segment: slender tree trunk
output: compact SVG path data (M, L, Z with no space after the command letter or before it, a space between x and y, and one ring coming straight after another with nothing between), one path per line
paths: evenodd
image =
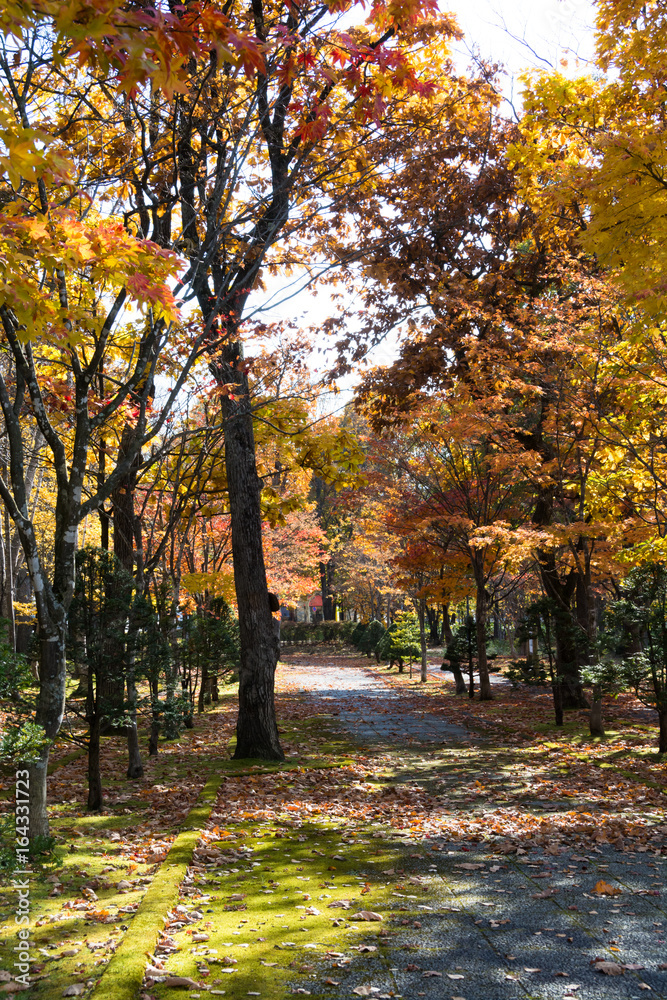
M331 587L332 582L331 575L332 564L330 560L329 562L320 562L319 567L321 586L321 590L323 605L322 609L324 621L331 621L335 620L335 602Z
M604 737L605 733L602 720L602 691L598 688L594 688L592 701L590 710L589 723L590 735L597 737Z
M209 693L209 679L208 664L205 658L202 664L202 671L200 687L198 698L198 713L201 714L204 710L204 706L206 702L206 698Z
M86 714L89 727L88 740L88 792L87 807L88 811L101 811L103 804L103 793L100 760L100 742L102 727L101 707L98 682L99 678L98 671L89 667L87 691Z
M486 646L486 620L487 608L486 593L484 582L482 581L477 583L476 602L476 637L478 668L480 684L480 700L492 700L493 696L488 669Z
M442 607L443 621L443 625L442 632L445 645L448 646L453 642L453 635L451 627L450 614L450 607L449 603L443 603Z
M423 599L418 602L418 616L420 632L420 644L421 658L420 681L425 684L428 679L427 650L425 623L425 617L426 607L425 602Z
M439 609L437 607L432 607L427 605L425 609L429 627L428 645L437 646L439 643Z
M99 812L103 807L103 793L100 762L100 753L101 719L96 707L89 721L88 773L88 790L87 811L92 812Z
M59 731L64 713L66 684L65 641L65 622L63 613L63 622L51 626L51 634L44 637L45 626L41 624L43 638L40 643L40 690L36 709L35 722L42 727L48 739L55 739ZM29 818L30 838L49 837L49 828L47 808L47 775L49 752L48 746L42 753L38 761L28 766L29 774Z
M240 632L239 705L236 731L237 743L234 755L236 759L253 758L273 760L285 759L278 737L274 697L275 674L279 653L279 648L270 607L263 552L260 499L261 485L256 469L254 437L247 376L241 374L242 362L239 343L226 348L226 363L220 366L223 383L237 383L233 401L228 395L223 397L223 409L225 444L225 459L232 532L232 550Z
M560 679L554 669L549 612L547 611L544 616L546 643L549 665L549 669L554 706L555 722L556 726L563 726L563 718L562 692Z
M143 777L144 771L139 743L137 721L137 713L136 709L138 696L135 680L134 663L128 664L127 685L128 710L129 720L127 731L128 765L126 777L133 780Z
M658 710L659 716L659 749L658 751L660 754L667 753L667 707Z

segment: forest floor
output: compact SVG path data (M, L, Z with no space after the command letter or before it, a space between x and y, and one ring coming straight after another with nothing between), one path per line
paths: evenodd
M296 994L336 1000L359 997L485 1000L667 998L667 845L667 766L655 753L657 731L650 714L629 697L605 704L606 738L591 740L583 712L568 713L562 730L553 725L549 691L512 687L496 675L493 702L455 698L450 675L434 668L426 685L354 655L323 649L285 655L277 673L277 708L286 762L272 765L231 760L236 693L226 688L220 702L177 741L164 742L140 782L125 782L122 740L105 738L104 765L107 808L98 816L84 813L85 763L64 746L50 780L54 832L61 838L60 865L31 883L31 987L17 992L13 972L15 888L7 884L1 889L0 992L41 1000L79 996L113 1000L209 996L281 998Z

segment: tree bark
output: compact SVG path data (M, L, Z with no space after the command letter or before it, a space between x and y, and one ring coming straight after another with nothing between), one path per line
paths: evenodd
M126 774L127 779L135 780L143 777L144 771L139 743L136 708L137 704L137 691L134 673L134 664L130 664L128 668L127 683L127 692L129 721L127 729L128 766Z
M582 686L579 671L579 663L573 625L572 600L577 584L577 573L572 569L564 582L559 577L553 553L540 553L539 565L541 577L546 595L554 602L555 671L561 683L562 708L566 709L589 708Z
M278 737L274 698L275 672L279 654L279 645L270 608L263 551L260 498L261 484L256 469L254 437L247 376L243 371L240 342L225 348L225 363L220 365L221 382L235 384L234 399L223 395L223 411L226 467L231 524L233 565L240 629L239 702L234 759L254 758L272 760L285 759Z
M595 688L593 692L593 696L590 710L589 723L590 735L596 737L604 737L605 733L602 720L602 693L599 689Z
M43 728L47 738L54 740L59 731L64 713L66 685L65 650L65 621L55 627L52 635L43 637L40 644L41 651L40 662L40 690L36 709L35 722ZM36 763L28 765L29 774L29 818L30 838L49 837L49 829L47 809L47 774L49 751L47 746Z
M425 623L425 618L426 606L423 599L418 602L418 616L420 632L420 646L421 658L420 681L425 684L428 679L427 650Z
M483 579L478 579L476 595L476 637L478 668L480 685L480 700L492 700L493 696L488 669L486 646L486 621L487 607L485 583Z
M453 642L453 635L451 627L450 613L449 609L450 607L449 603L443 603L442 606L443 621L442 634L445 645L448 646Z
M658 710L659 716L659 749L658 751L660 754L667 753L667 708L662 708Z
M100 750L101 720L98 712L96 709L89 723L88 772L88 791L87 810L98 812L103 808L103 793L100 764Z
M322 609L324 621L331 621L335 620L335 601L331 587L332 583L331 576L331 561L319 563L321 590L323 605Z
M449 668L454 677L456 688L455 695L465 695L467 692L467 686L461 670L460 661L449 655ZM443 663L440 670L446 670L447 666Z

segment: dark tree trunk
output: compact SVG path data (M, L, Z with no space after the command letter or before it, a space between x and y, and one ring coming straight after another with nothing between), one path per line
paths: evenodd
M487 605L486 591L483 579L479 578L477 585L476 600L476 634L477 656L480 685L480 700L492 700L493 696L488 669L486 646L486 627Z
M331 621L335 620L335 599L331 589L332 585L332 564L330 560L328 563L320 562L319 566L321 589L323 605L323 621Z
M659 717L659 754L667 753L667 708L658 709Z
M439 619L440 617L438 608L436 607L427 606L426 611L429 627L428 645L433 646L437 646L439 643Z
M425 625L426 609L425 600L418 601L418 615L420 634L420 651L421 655L420 676L420 681L425 684L428 679L427 646Z
M555 721L556 726L563 726L562 687L558 676L554 669L553 652L551 638L550 616L548 610L544 617L546 644L549 666L549 671L552 689L554 707Z
M101 721L98 713L95 709L93 715L89 721L88 773L88 794L87 807L88 811L100 811L103 807L103 793L100 763L100 751Z
M442 608L443 621L442 630L443 640L446 646L450 646L453 641L453 635L451 627L450 613L449 608L449 603L443 603Z
M127 778L133 780L143 777L144 771L139 744L136 709L137 703L137 691L134 673L134 664L128 668L127 689L129 722L127 728L128 768L126 774Z
M136 482L136 472L142 458L138 455L126 477L120 483L112 495L113 507L114 554L125 571L131 575L134 575L134 542L136 529L134 507L134 494ZM128 723L126 729L128 756L127 778L133 780L143 777L144 772L138 737L137 714L137 692L135 680L135 668L132 651L118 650L122 654L128 653L127 678L120 677L121 690L127 685L127 706ZM119 459L126 456L134 438L134 430L127 423L123 430L119 452Z
M554 602L555 671L561 685L563 709L589 708L581 683L575 625L571 606L577 583L577 574L572 569L564 582L559 578L553 553L541 553L539 563L541 576L546 595Z
M589 722L590 735L596 737L604 737L605 733L602 720L602 692L598 689L594 689L590 711Z
M452 673L454 677L456 688L456 695L465 695L467 692L467 686L461 670L461 665L459 660L452 655L447 654L449 661L449 669ZM443 663L440 670L446 670L447 666Z
M88 792L87 807L88 811L101 811L103 804L103 793L100 762L100 739L102 730L97 672L93 669L89 669L88 674L86 713L89 728L88 739Z
M209 675L208 670L208 665L205 658L203 659L201 670L201 679L198 697L198 713L201 714L204 710L205 705L208 692Z
M256 469L254 437L247 377L244 373L239 343L225 347L225 364L220 364L217 374L223 384L235 383L234 400L228 395L223 397L225 457L232 535L232 550L240 634L239 707L236 731L237 741L234 757L279 760L285 759L278 737L274 698L275 672L279 654L279 643L270 606L263 552L260 498L261 484Z

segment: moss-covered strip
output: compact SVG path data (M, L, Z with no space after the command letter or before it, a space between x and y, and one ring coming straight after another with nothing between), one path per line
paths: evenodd
M214 775L207 783L185 820L182 831L176 838L166 858L145 895L131 923L130 927L106 969L94 992L95 1000L135 1000L139 993L147 961L146 953L153 951L159 931L163 929L165 915L177 901L179 888L191 859L201 833L210 815L223 775Z

